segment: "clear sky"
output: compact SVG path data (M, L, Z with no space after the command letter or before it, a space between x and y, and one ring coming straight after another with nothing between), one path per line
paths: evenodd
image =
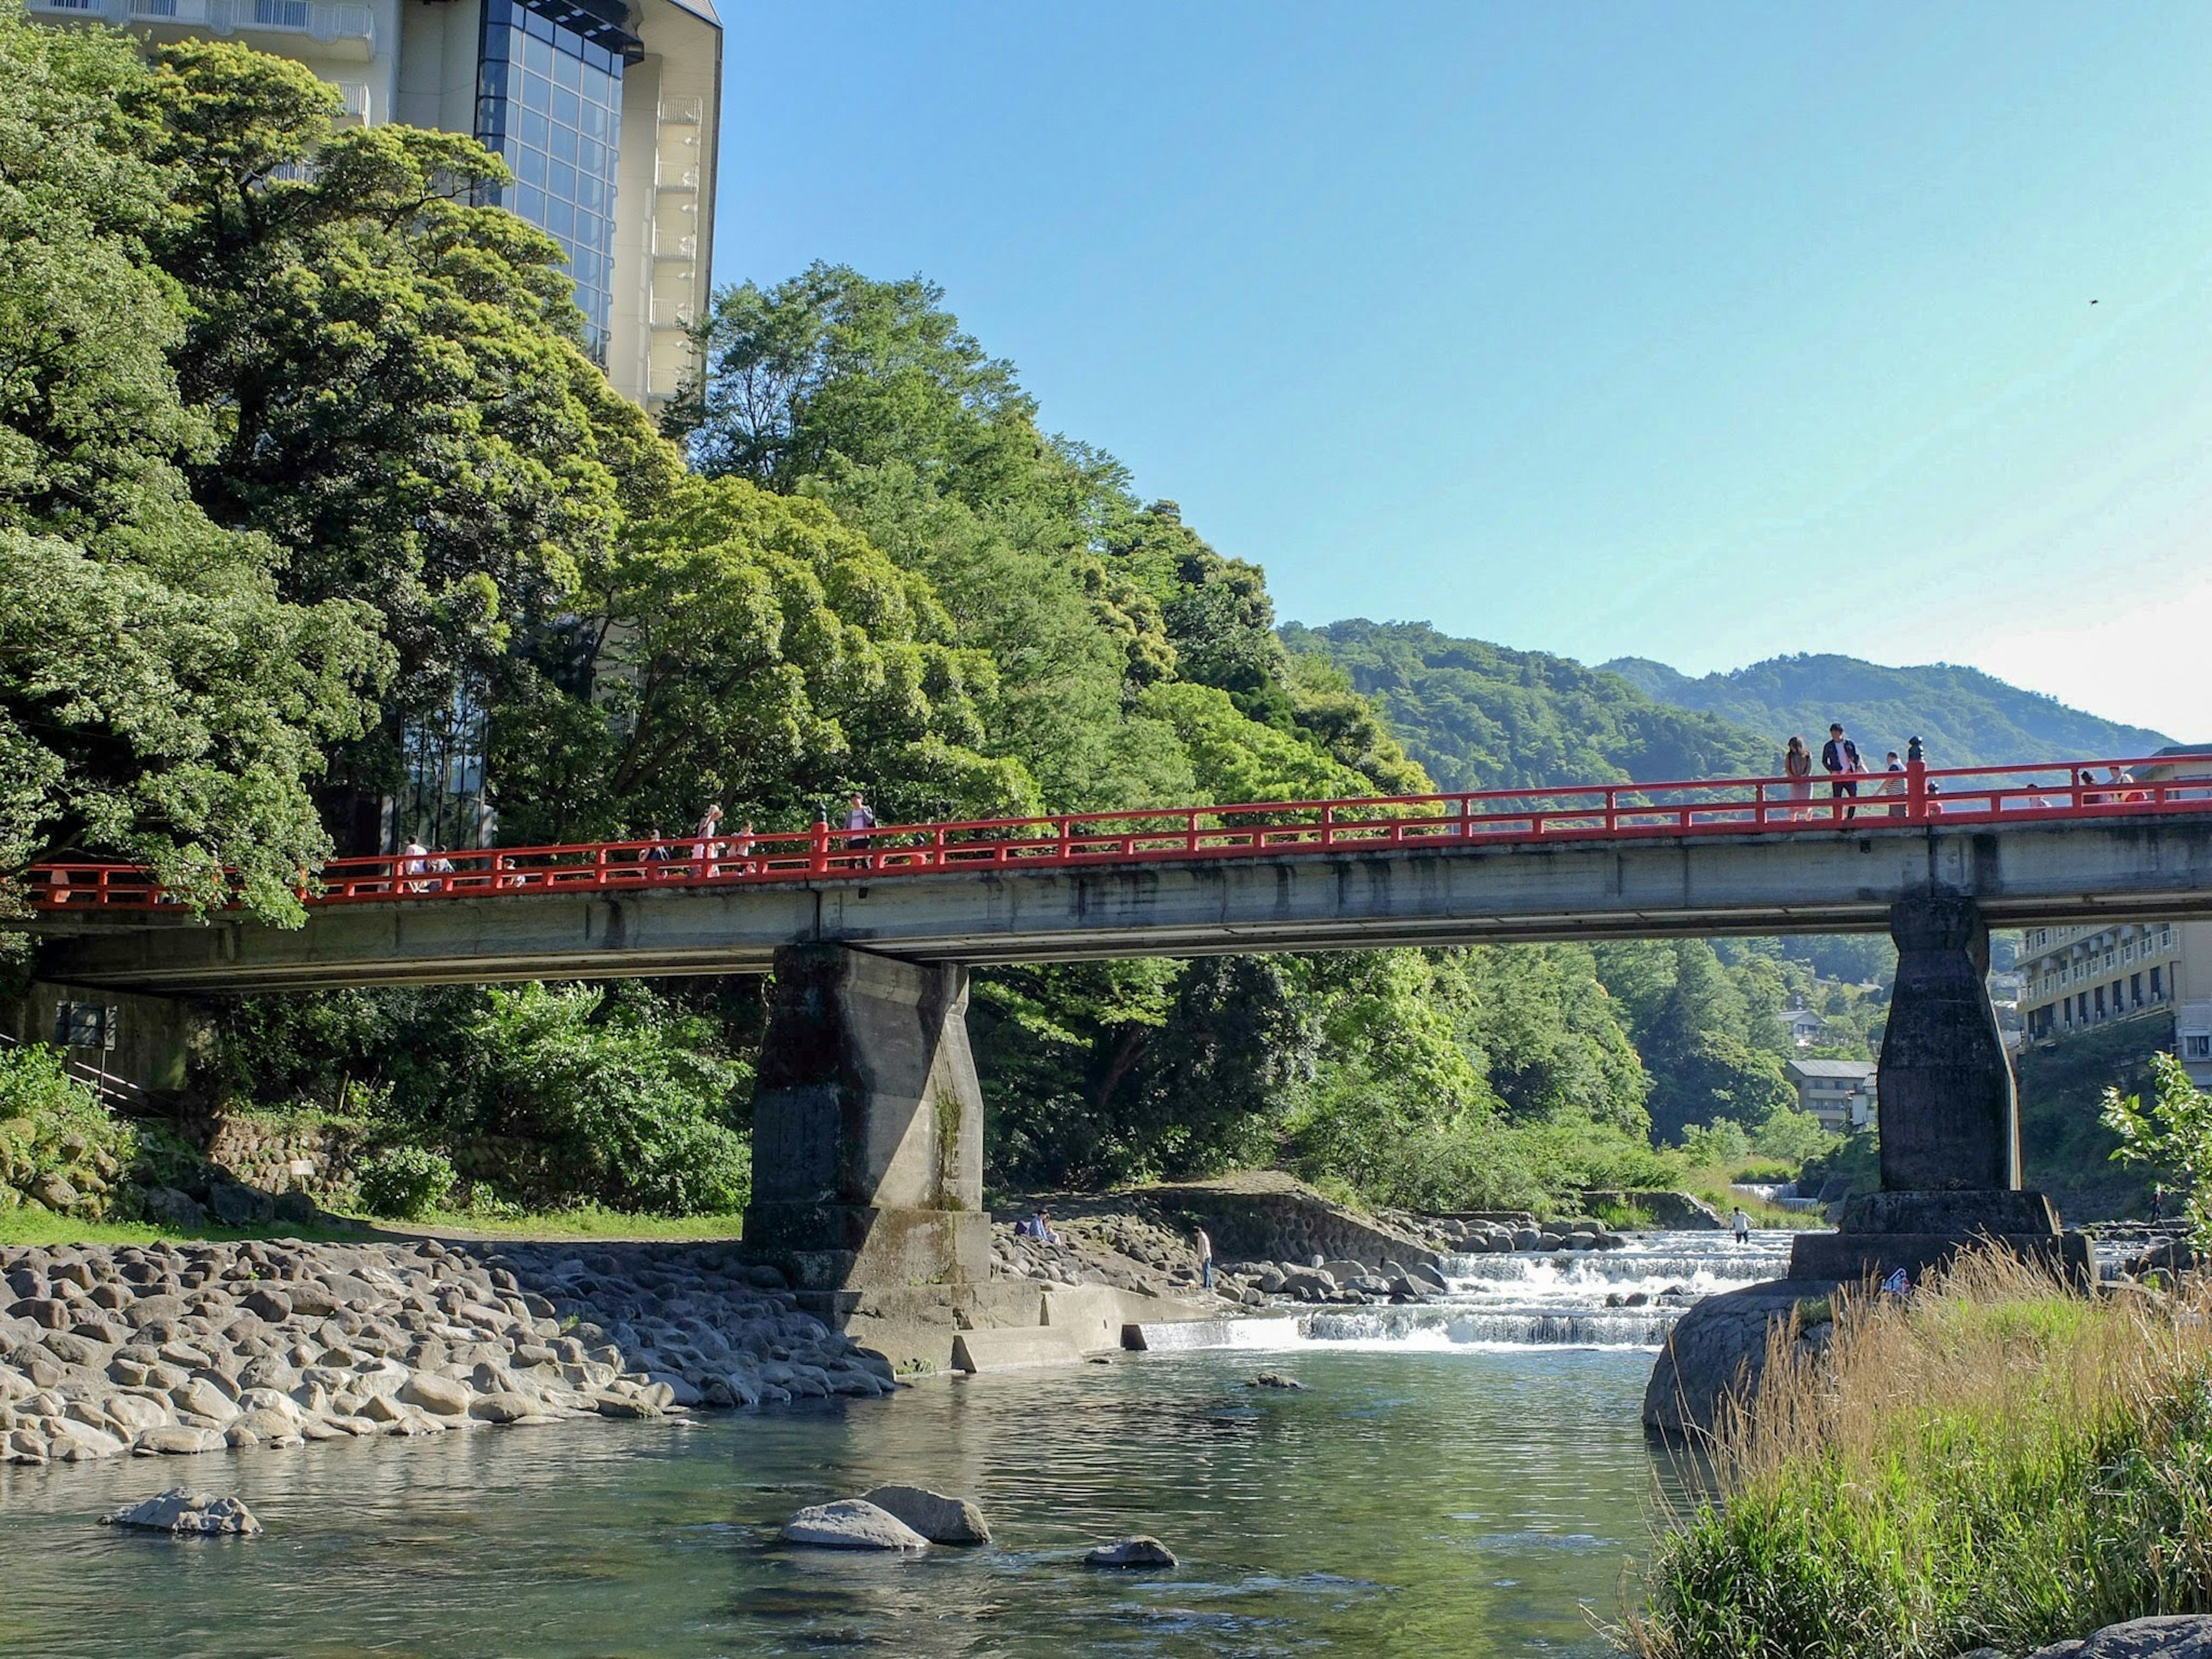
M2212 739L2212 5L1504 3L871 3L729 6L716 279L775 281L820 258L885 277L926 274L987 348L1015 362L1050 427L1109 449L1224 553L1262 562L1284 618L1427 619L1447 631L1595 660L1638 653L1698 673L1797 650L1971 664L2108 716Z

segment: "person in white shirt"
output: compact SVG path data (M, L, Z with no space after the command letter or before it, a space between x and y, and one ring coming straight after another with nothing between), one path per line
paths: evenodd
M428 848L417 839L411 836L403 849L399 869L403 876L419 877L424 873L427 866ZM424 891L429 884L418 879L404 883L404 890L410 891Z
M850 797L846 824L848 832L863 832L873 830L878 824L877 816L866 804L862 794L856 791ZM847 846L848 850L864 855L872 843L872 837L863 833L848 834ZM868 867L872 860L863 856L860 861L863 867Z

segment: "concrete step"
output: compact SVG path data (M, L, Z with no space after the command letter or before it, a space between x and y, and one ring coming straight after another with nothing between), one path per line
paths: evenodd
M1074 1332L1064 1327L1036 1327L966 1330L955 1335L952 1357L953 1369L971 1373L1042 1365L1080 1363L1084 1357Z

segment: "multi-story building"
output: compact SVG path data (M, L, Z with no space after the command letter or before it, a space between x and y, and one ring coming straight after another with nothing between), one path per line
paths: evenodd
M2022 983L2018 1004L2028 1042L2051 1044L2083 1032L2123 1022L2153 1022L2169 1030L2155 1038L2170 1043L2199 1087L2212 1086L2212 921L2150 921L2032 927L2024 931L2017 966ZM2212 747L2179 745L2159 751L2153 764L2137 769L2132 782L2163 782L2212 776Z
M1873 1061L1838 1060L1793 1059L1784 1063L1785 1074L1797 1091L1800 1109L1811 1115L1830 1133L1842 1133L1864 1127L1875 1119L1878 1067Z
M475 135L503 156L517 177L501 203L551 234L568 251L590 343L618 392L651 408L678 392L693 363L690 327L708 301L722 32L711 0L27 0L33 18L106 20L157 41L200 34L225 37L301 61L340 92L351 120L370 125L392 121Z
M2149 921L2036 927L2025 930L2020 961L2024 984L2021 1004L2029 1042L2052 1042L2123 1021L2153 1021L2171 1025L2175 1048L2200 1086L2212 1085L2212 921Z

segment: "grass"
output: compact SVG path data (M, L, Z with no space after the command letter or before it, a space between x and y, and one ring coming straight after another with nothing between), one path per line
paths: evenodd
M411 1222L336 1215L310 1224L278 1221L242 1229L213 1224L191 1230L140 1222L87 1222L42 1212L21 1210L0 1213L0 1246L90 1243L119 1245L185 1239L219 1241L280 1237L327 1241L426 1236L495 1238L559 1238L684 1241L734 1239L740 1235L740 1218L733 1213L672 1217L633 1214L584 1206L555 1211L490 1217L472 1212L436 1212Z
M2212 1285L2198 1282L2166 1298L2140 1291L2090 1299L2010 1259L1969 1258L1910 1298L1836 1297L1826 1355L1802 1349L1792 1329L1776 1334L1759 1388L1716 1427L1708 1499L1674 1516L1647 1571L1643 1605L1616 1635L1640 1659L1944 1659L1985 1644L2017 1653L2132 1617L2212 1610Z

